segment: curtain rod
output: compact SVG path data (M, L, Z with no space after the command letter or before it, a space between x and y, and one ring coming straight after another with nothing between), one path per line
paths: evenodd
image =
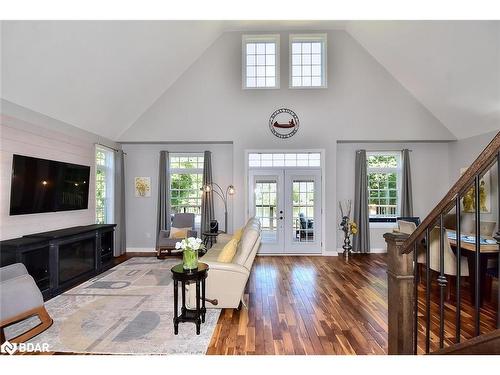
M365 149L361 149L367 152L397 152L402 151L405 149L399 150L389 150L391 149L381 150ZM356 150L356 152L360 152L362 150L360 149L358 150ZM413 150L409 149L408 150L409 152L413 152Z
M175 151L163 150L161 151L166 151L170 154L196 154L200 155L204 154L205 151L209 151L210 150L198 151Z
M100 142L96 142L95 145L97 145L107 148L116 152L122 151L124 150L117 149L101 143ZM125 155L127 155L127 153L125 152L122 153Z

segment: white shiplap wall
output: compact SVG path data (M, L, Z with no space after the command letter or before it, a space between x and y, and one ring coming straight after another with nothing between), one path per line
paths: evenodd
M95 222L95 182L94 159L95 141L103 142L103 140L94 135L58 121L6 102L2 101L2 112L0 116L0 165L1 169L0 178L0 240L13 238L28 234L74 226L91 224ZM9 216L12 162L13 154L17 154L91 166L91 172L88 209L62 212ZM117 146L107 141L112 146Z

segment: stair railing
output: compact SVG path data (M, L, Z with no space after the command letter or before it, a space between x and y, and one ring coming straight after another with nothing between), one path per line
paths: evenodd
M481 335L480 305L481 301L480 276L481 235L480 183L482 176L497 162L497 182L500 186L500 131L436 206L411 235L399 233L386 233L384 237L387 243L388 261L388 354L417 354L418 348L419 311L418 307L418 266L417 261L418 249L425 254L425 311L420 318L424 319L425 333L425 346L421 350L430 353L431 327L431 307L430 293L431 289L430 256L431 231L437 227L439 231L439 274L436 280L439 286L439 349L444 348L445 338L445 315L444 311L445 291L448 281L444 271L444 238L447 234L444 224L444 215L455 208L456 232L456 283L455 344L461 342L461 248L462 244L461 227L461 199L473 188L475 224L475 238L474 267L473 271L475 288L474 293L474 336ZM500 328L500 287L499 289L497 319L497 328ZM500 246L500 228L495 237ZM497 222L500 225L500 209L499 207ZM497 202L500 204L500 187ZM500 251L499 253L499 271L500 275Z

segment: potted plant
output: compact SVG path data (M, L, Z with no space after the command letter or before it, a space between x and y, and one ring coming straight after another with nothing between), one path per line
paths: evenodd
M205 247L201 239L193 237L185 238L181 242L177 242L175 246L176 249L183 249L183 268L186 270L192 270L198 268L198 251L204 249Z

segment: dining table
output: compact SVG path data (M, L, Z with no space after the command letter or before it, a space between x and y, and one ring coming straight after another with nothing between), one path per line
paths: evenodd
M491 236L486 236L480 235L479 270L479 305L482 306L484 301L484 288L486 283L488 260L496 257L500 263L500 247L496 240ZM475 302L476 266L475 268L476 246L476 238L474 234L462 233L460 243L461 255L467 257L469 272L469 280L471 300ZM457 244L456 231L454 230L447 229L447 234L450 245L455 252L458 246Z

